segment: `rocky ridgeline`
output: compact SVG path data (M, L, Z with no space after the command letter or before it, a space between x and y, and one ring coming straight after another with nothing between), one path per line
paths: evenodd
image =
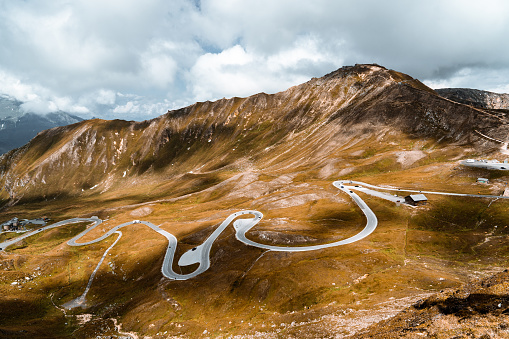
M485 109L500 109L509 110L509 94L500 94L482 90L463 88L445 88L443 89L437 89L436 92L443 97L453 101Z
M246 161L256 166L259 162L281 164L280 155L270 151L276 147L284 147L289 167L292 162L312 166L316 165L320 155L333 153L338 147L338 140L373 135L385 128L417 138L432 138L436 140L467 144L480 140L474 129L496 136L507 133L496 116L474 108L445 100L413 77L376 65L357 65L342 68L321 78L314 78L305 83L276 94L260 93L247 98L224 99L213 102L200 102L144 122L89 120L69 126L54 128L40 133L26 145L0 157L0 198L6 197L13 202L24 198L47 199L57 196L74 195L92 191L103 192L127 185L133 185L152 175L181 176L200 168L202 172L213 171Z

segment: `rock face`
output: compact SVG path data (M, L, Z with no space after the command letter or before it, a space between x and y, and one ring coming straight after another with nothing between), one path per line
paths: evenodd
M69 126L54 128L40 133L26 145L0 157L0 186L11 202L26 198L37 199L60 195L79 194L92 188L103 192L154 175L170 176L183 175L199 168L202 173L238 165L253 163L265 166L314 166L341 146L341 142L369 135L384 128L415 137L431 138L442 142L469 143L479 140L473 129L501 138L507 136L507 127L501 123L504 118L467 106L446 100L412 77L377 65L356 65L344 67L321 78L316 78L282 92L270 95L262 93L246 98L223 99L215 102L200 102L144 122L89 120Z
M11 98L7 96L0 95L0 119L2 119L10 117L19 117L24 114L23 113L20 108L21 104L23 103L19 101Z
M469 105L480 108L489 109L502 109L506 110L509 109L509 94L500 94L481 90L464 88L445 88L434 90L440 95L445 98L449 99L453 101Z
M355 335L355 338L414 338L418 337L437 338L507 338L509 334L509 274L506 270L492 277L471 283L458 290L439 293L406 309L393 318L383 321Z
M18 101L0 96L0 155L13 149L24 145L34 137L41 131L55 127L67 125L83 121L83 119L73 115L61 111L43 115L31 113L24 113L20 107L22 103Z

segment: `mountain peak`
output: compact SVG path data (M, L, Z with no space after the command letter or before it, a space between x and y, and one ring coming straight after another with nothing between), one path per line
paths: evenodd
M482 132L487 129L494 138L505 133L493 116L483 114L479 110L444 99L417 80L405 74L374 64L344 67L324 76L275 94L260 93L246 98L235 98L197 103L168 113L152 120L140 122L94 120L40 134L24 149L0 160L0 183L12 197L29 196L50 196L58 192L80 193L84 189L98 185L103 190L109 190L133 176L161 173L174 173L176 167L170 164L178 164L179 171L190 171L197 167L207 171L232 166L240 161L262 161L266 164L281 163L281 159L267 150L282 146L289 149L297 147L313 154L318 149L328 149L336 143L335 139L355 135L359 137L375 133L384 128L415 137L466 143L473 139L474 129ZM311 165L316 159L303 153L291 160ZM13 165L26 162L26 167ZM40 187L43 179L47 184Z

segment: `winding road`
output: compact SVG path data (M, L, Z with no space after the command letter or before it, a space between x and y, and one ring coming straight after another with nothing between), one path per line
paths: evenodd
M107 249L90 278L84 293L78 298L64 305L70 308L82 305L95 275L107 253L118 241L122 235L119 229L135 224L143 224L165 237L169 241L161 269L162 274L167 278L175 280L188 280L206 271L210 266L210 254L213 243L229 224L233 222L233 226L236 232L236 238L244 244L272 251L297 252L318 250L352 243L360 240L368 236L376 229L378 222L375 214L369 207L353 190L356 190L394 202L403 202L404 198L381 192L380 190L434 194L489 198L502 198L507 199L508 197L488 195L480 195L410 190L388 187L381 187L356 181L341 180L333 182L333 185L351 197L359 207L366 217L366 225L359 233L349 238L330 243L317 245L292 247L261 244L247 238L245 234L263 218L263 213L253 210L245 210L234 213L227 217L213 233L200 245L184 253L178 261L178 266L187 266L192 264L199 263L198 269L188 274L178 274L172 268L178 241L174 235L149 222L137 220L124 223L114 227L96 239L86 242L77 242L83 237L103 222L98 217L86 218L72 218L26 233L21 236L0 243L0 250L4 250L8 247L24 239L46 230L74 223L87 222L93 222L91 226L67 242L68 246L83 246L100 242L116 232L118 236L114 243ZM245 215L252 215L254 218L238 218Z

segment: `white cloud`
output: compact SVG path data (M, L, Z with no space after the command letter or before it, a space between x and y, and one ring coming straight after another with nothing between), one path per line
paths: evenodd
M115 103L116 99L116 94L114 91L110 90L100 89L97 93L95 97L96 102L101 105L112 105Z
M319 50L319 44L313 37L305 36L297 39L293 46L272 55L266 55L252 51L247 51L240 44L216 54L208 53L199 58L189 74L193 85L194 100L216 99L225 96L245 96L261 92L275 92L284 90L288 87L308 80L316 72L323 74L337 62L339 58Z
M89 113L89 109L86 107L73 104L69 98L55 98L55 100L37 98L37 99L25 102L20 106L23 111L27 112L31 112L40 114L44 114L52 112L55 112L60 110L81 115Z
M254 84L247 74L242 74L242 67L252 62L253 58L242 47L238 45L217 54L208 53L201 56L191 70L191 76L194 81L194 85L193 92L197 100L205 100L208 98L215 97L222 92L229 97L233 92L241 95L253 90Z
M402 1L398 0L318 0L314 1L292 0L146 0L90 0L18 1L0 0L0 92L28 102L24 107L41 111L64 109L87 116L144 118L161 114L172 108L198 100L210 100L223 97L245 96L259 92L275 92L348 64L373 62L405 72L430 84L506 90L509 85L509 46L505 42L509 33L509 2L501 0Z
M118 106L113 109L113 112L116 113L124 114L125 113L133 113L133 110L137 110L139 106L134 103L133 101L129 101L124 105Z
M150 102L135 100L131 100L122 105L119 105L112 109L112 117L120 117L124 119L142 120L149 119L156 116L166 113L170 109L174 109L179 108L186 105L182 102L171 102L167 100L160 102Z
M11 75L6 72L0 70L0 93L5 94L14 98L21 101L30 101L38 99L39 97L35 92L48 92L38 86L25 84L19 79Z
M500 93L509 93L509 69L494 69L482 67L463 67L454 72L446 78L442 79L431 79L422 81L431 88L472 88L485 90ZM483 84L483 87L476 86L476 84Z
M165 88L173 82L177 71L177 63L169 56L161 53L159 54L151 54L147 53L141 57L142 68L142 72L145 76L146 81L149 87L154 86L154 87Z
M27 84L13 76L4 72L0 71L0 93L5 94L13 98L22 102L21 108L25 111L43 114L60 110L66 111L71 113L84 114L88 113L89 109L82 105L78 104L70 97L57 96L48 89L36 84Z

